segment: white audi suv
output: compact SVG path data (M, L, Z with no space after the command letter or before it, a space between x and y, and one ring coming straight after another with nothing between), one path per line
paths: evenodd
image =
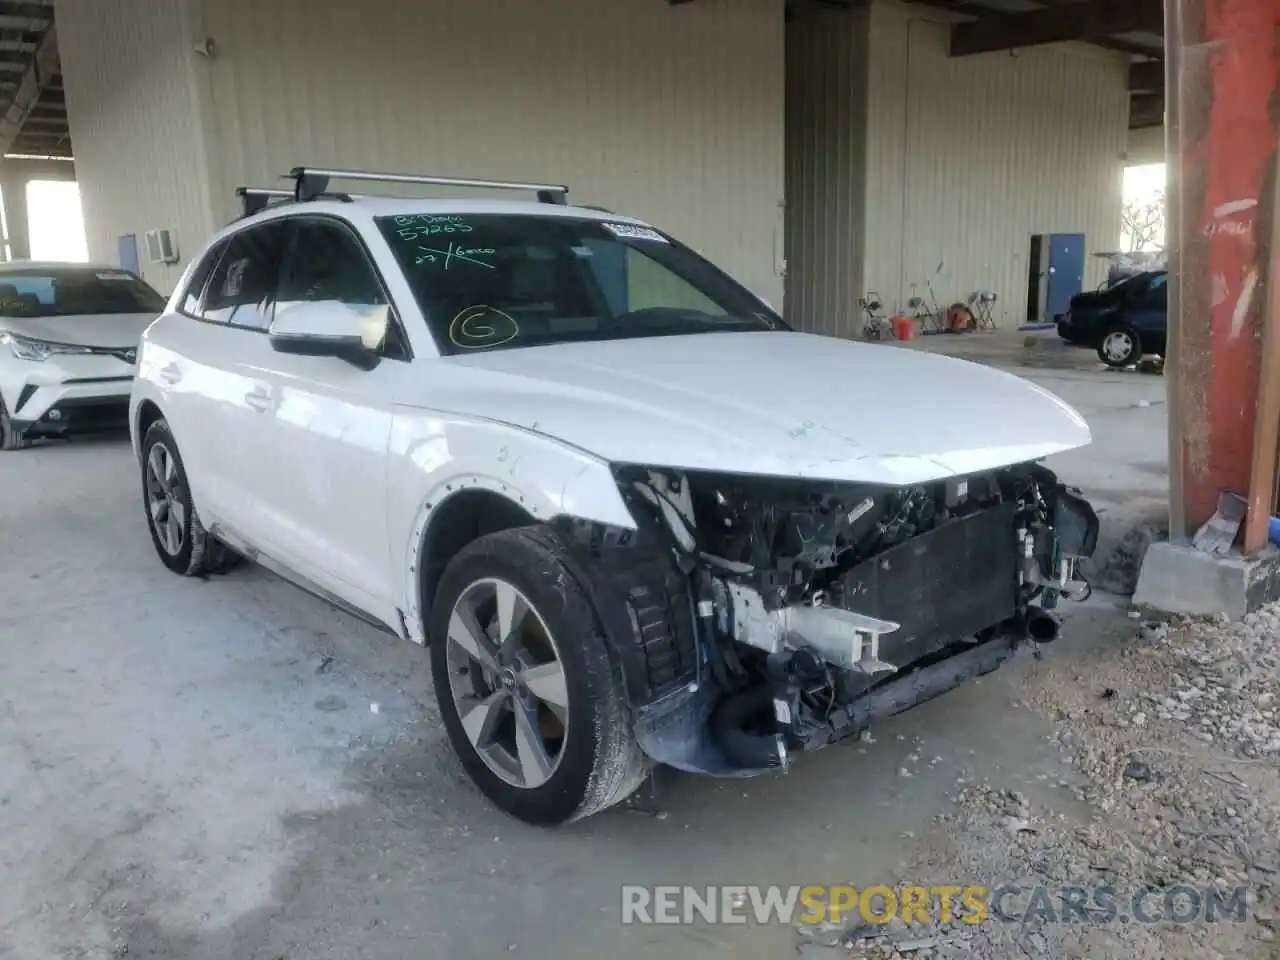
M193 258L164 313L144 334L130 414L146 519L160 560L179 575L213 574L246 557L407 640L427 644L444 727L463 766L486 797L523 821L553 825L589 814L627 797L655 762L724 777L758 775L997 667L1024 642L1054 639L1057 600L1084 594L1075 563L1094 549L1098 521L1089 504L1037 460L1090 442L1081 416L1048 392L1006 373L931 354L794 332L768 304L664 231L626 216L567 204L565 187L298 168L293 192L241 189L247 212ZM330 191L333 179L535 191L540 201L369 198Z

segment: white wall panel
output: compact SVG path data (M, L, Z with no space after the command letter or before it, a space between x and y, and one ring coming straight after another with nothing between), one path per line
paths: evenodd
M215 194L223 217L233 214L232 190L242 183L265 184L299 163L492 178L548 180L570 184L570 199L649 219L700 249L780 307L782 249L784 49L782 0L706 0L674 6L655 0L467 0L340 0L204 0L205 28L216 44L216 57L198 66L209 75Z
M147 229L168 228L175 232L179 250L185 257L204 241L213 225L194 68L195 0L57 0L56 14L67 106L91 259L116 263L119 235L136 233L145 277L164 292L170 290L182 267L146 264L144 234Z
M1121 57L1071 44L953 59L947 56L947 27L897 5L877 4L872 10L868 60L869 88L866 283L902 306L912 295L926 296L929 279L942 304L964 299L977 288L992 288L1000 294L1004 328L1024 321L1032 233L1085 233L1088 251L1114 250L1119 237L1123 156L1126 148L1128 104L1125 66ZM1085 288L1102 281L1106 268L1087 257Z

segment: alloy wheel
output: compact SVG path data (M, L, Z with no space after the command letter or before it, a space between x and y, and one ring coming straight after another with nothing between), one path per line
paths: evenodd
M154 443L147 457L146 488L148 515L159 542L168 554L176 557L182 549L186 536L187 508L174 456L163 443Z
M489 578L476 581L461 593L452 610L446 639L450 690L464 732L479 757L494 774L513 787L532 790L545 784L559 767L567 743L569 706L566 673L553 637L543 618L520 590L502 579Z

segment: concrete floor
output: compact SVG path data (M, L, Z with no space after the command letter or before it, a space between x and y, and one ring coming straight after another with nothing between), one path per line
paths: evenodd
M183 960L471 957L583 958L694 957L782 958L793 955L793 932L782 928L621 928L619 921L622 883L869 883L887 877L926 822L943 807L958 775L991 775L1037 787L1057 777L1047 721L1013 703L1024 660L875 730L875 742L844 744L803 760L787 775L734 784L673 775L662 778L659 795L556 832L530 829L493 811L464 779L437 723L423 651L372 631L255 567L204 582L173 577L155 559L143 521L136 464L122 441L87 441L0 456L0 878L0 957L30 960L71 957ZM1164 412L1160 379L1041 367L1032 377L1079 406L1095 430L1094 447L1057 458L1057 467L1119 519L1134 501L1161 494ZM1124 620L1103 602L1076 611L1068 633L1090 638Z

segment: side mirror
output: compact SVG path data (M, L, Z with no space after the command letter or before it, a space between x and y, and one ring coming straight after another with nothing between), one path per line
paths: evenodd
M389 309L386 305L361 307L335 300L324 300L278 305L267 335L275 351L295 355L336 357L364 369L371 369L379 363L379 353L389 324Z

